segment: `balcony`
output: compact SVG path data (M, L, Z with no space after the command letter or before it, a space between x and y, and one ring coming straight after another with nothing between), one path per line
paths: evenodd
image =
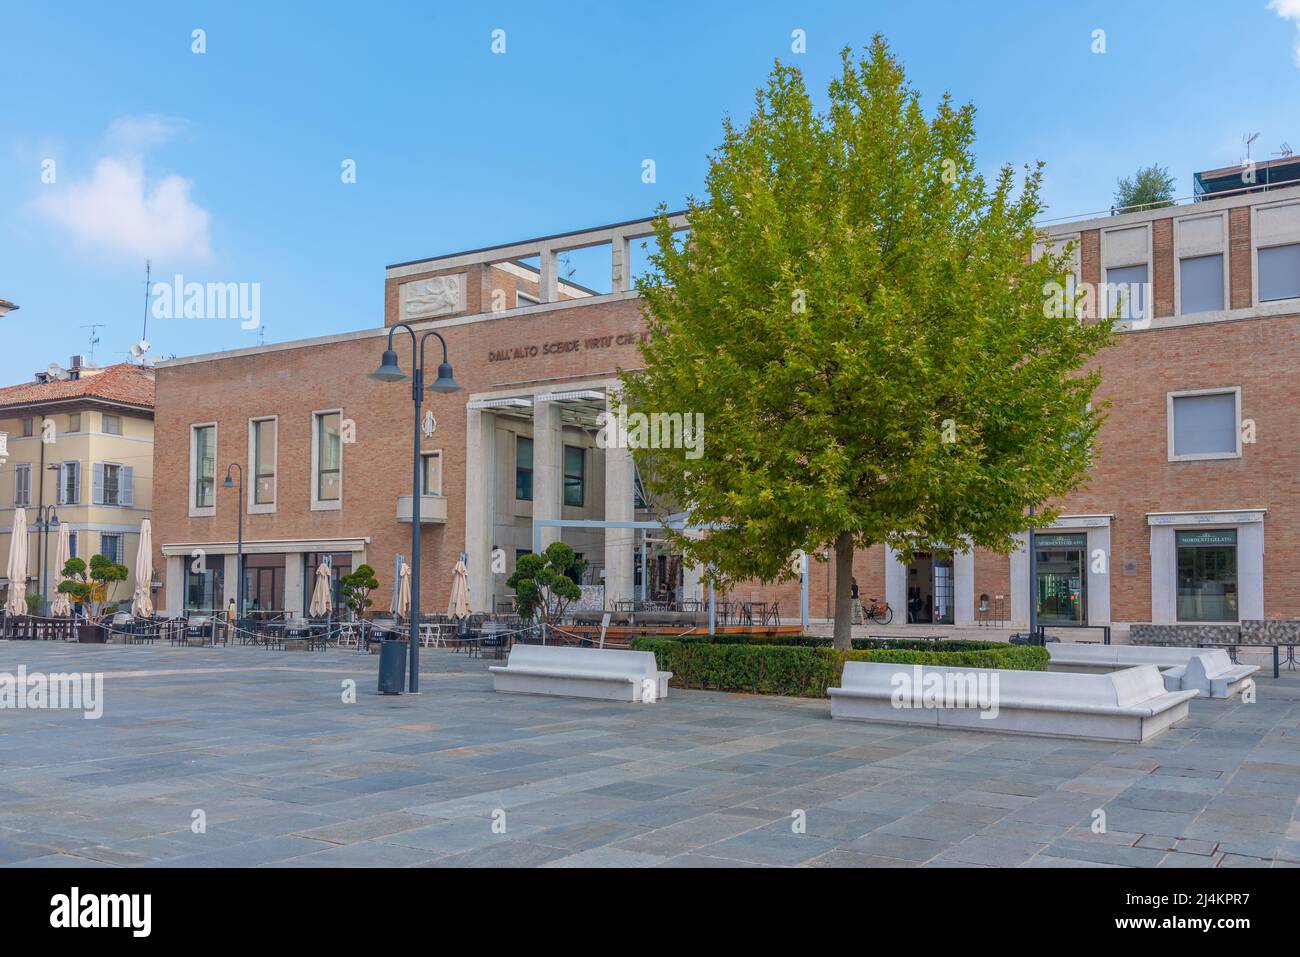
M420 524L445 524L447 520L447 501L444 496L436 495L421 496L420 509ZM397 521L405 523L410 523L412 519L412 495L406 495L397 497Z

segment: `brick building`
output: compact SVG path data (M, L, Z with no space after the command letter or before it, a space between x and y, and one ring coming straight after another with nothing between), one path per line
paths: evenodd
M488 611L509 597L505 583L518 553L532 547L535 519L628 521L642 516L635 468L626 452L597 447L594 424L621 369L637 367L642 323L631 281L634 241L650 233L648 221L639 221L388 267L385 294L385 327L160 363L155 452L164 481L155 494L155 533L170 611L224 604L236 590L223 568L235 548L236 508L243 508L248 590L258 608L303 609L314 563L328 553L338 574L364 560L381 572L376 605L388 602L394 557L409 552L412 411L409 388L367 378L379 363L388 326L403 320L444 334L461 392L427 395L437 428L423 433L422 588L426 610L445 608L454 561L466 553L474 607ZM1094 303L1121 302L1131 316L1117 342L1100 357L1100 397L1111 402L1090 484L1063 503L1060 522L1036 535L1038 616L1046 623L1093 625L1300 616L1291 584L1300 554L1300 454L1293 440L1298 388L1291 371L1300 348L1300 192L1279 169L1268 191L1231 189L1231 178L1201 174L1196 203L1049 226L1044 242L1075 244L1076 281L1096 290ZM864 598L881 596L903 619L964 625L991 618L1023 626L1030 614L1029 553L934 553L905 566L880 546L857 554L853 568ZM589 561L590 585L603 584L606 601L650 595L700 596L698 577L632 529L537 527L542 543L561 536ZM735 597L779 599L786 620L797 614L799 585L740 586ZM813 561L809 575L812 617L831 614L829 562ZM562 266L575 251L603 262L608 281L564 282ZM243 504L220 482L232 461L249 477ZM410 347L404 334L396 346L409 371ZM206 571L195 571L195 551L203 550Z

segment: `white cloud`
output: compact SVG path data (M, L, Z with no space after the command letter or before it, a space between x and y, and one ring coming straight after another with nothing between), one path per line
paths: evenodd
M1296 21L1298 34L1295 49L1296 64L1300 67L1300 0L1269 0L1268 9L1275 12L1284 19Z
M171 260L206 260L209 256L209 212L190 198L191 182L175 174L150 182L146 175L142 154L168 140L179 127L178 122L165 117L122 117L111 124L105 140L114 154L99 159L90 178L65 181L62 174L56 183L43 186L34 206L52 221L65 228L79 242L129 257Z

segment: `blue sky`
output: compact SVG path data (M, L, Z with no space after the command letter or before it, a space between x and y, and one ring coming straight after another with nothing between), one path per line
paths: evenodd
M86 323L102 323L96 361L119 361L141 334L144 259L153 259L154 278L259 283L264 340L279 341L382 325L383 267L390 263L649 215L661 201L676 209L698 191L725 113L743 118L775 57L800 65L818 92L837 69L839 49L885 33L929 104L945 89L977 105L980 163L1046 161L1049 216L1105 210L1117 179L1152 161L1170 167L1181 195L1190 194L1192 171L1239 162L1244 132L1261 132L1254 156L1262 159L1287 140L1300 151L1298 34L1300 0L908 2L713 2L325 3L6 4L0 11L0 297L18 302L0 358L0 383L9 384L88 348ZM189 354L256 344L259 335L234 320L149 320L154 355ZM791 32L806 31L807 52L791 53ZM655 160L656 183L642 183L642 160ZM341 163L356 162L356 183L341 182ZM1092 53L1093 30L1105 30L1106 53ZM505 30L505 54L491 52L494 29ZM206 53L192 52L194 29L206 31ZM53 159L55 182L41 182Z

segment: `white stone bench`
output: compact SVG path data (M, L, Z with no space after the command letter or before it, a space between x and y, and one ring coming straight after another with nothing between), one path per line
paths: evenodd
M1193 655L1185 665L1163 669L1162 673L1167 688L1171 690L1193 690L1208 698L1226 699L1241 692L1251 681L1251 677L1260 670L1259 666L1245 665L1234 665L1226 651L1215 649L1202 649L1200 654Z
M1077 674L849 661L844 667L841 688L829 688L832 718L1138 743L1148 741L1188 715L1188 702L1198 694L1194 691L1168 691L1158 669L1150 664L1104 674ZM936 681L946 696L936 704L914 696L914 689L934 687ZM989 693L979 705L973 692L979 686ZM967 707L957 706L959 692L965 694Z
M1104 674L1143 664L1154 665L1162 672L1167 690L1193 690L1213 698L1227 698L1239 692L1251 676L1260 670L1258 666L1234 665L1226 651L1219 649L1163 646L1101 645L1062 643L1052 643L1047 646L1050 658L1049 670L1053 672Z
M512 647L506 665L490 667L496 692L551 695L635 702L646 702L667 698L670 673L658 671L655 656L650 652L517 644Z

